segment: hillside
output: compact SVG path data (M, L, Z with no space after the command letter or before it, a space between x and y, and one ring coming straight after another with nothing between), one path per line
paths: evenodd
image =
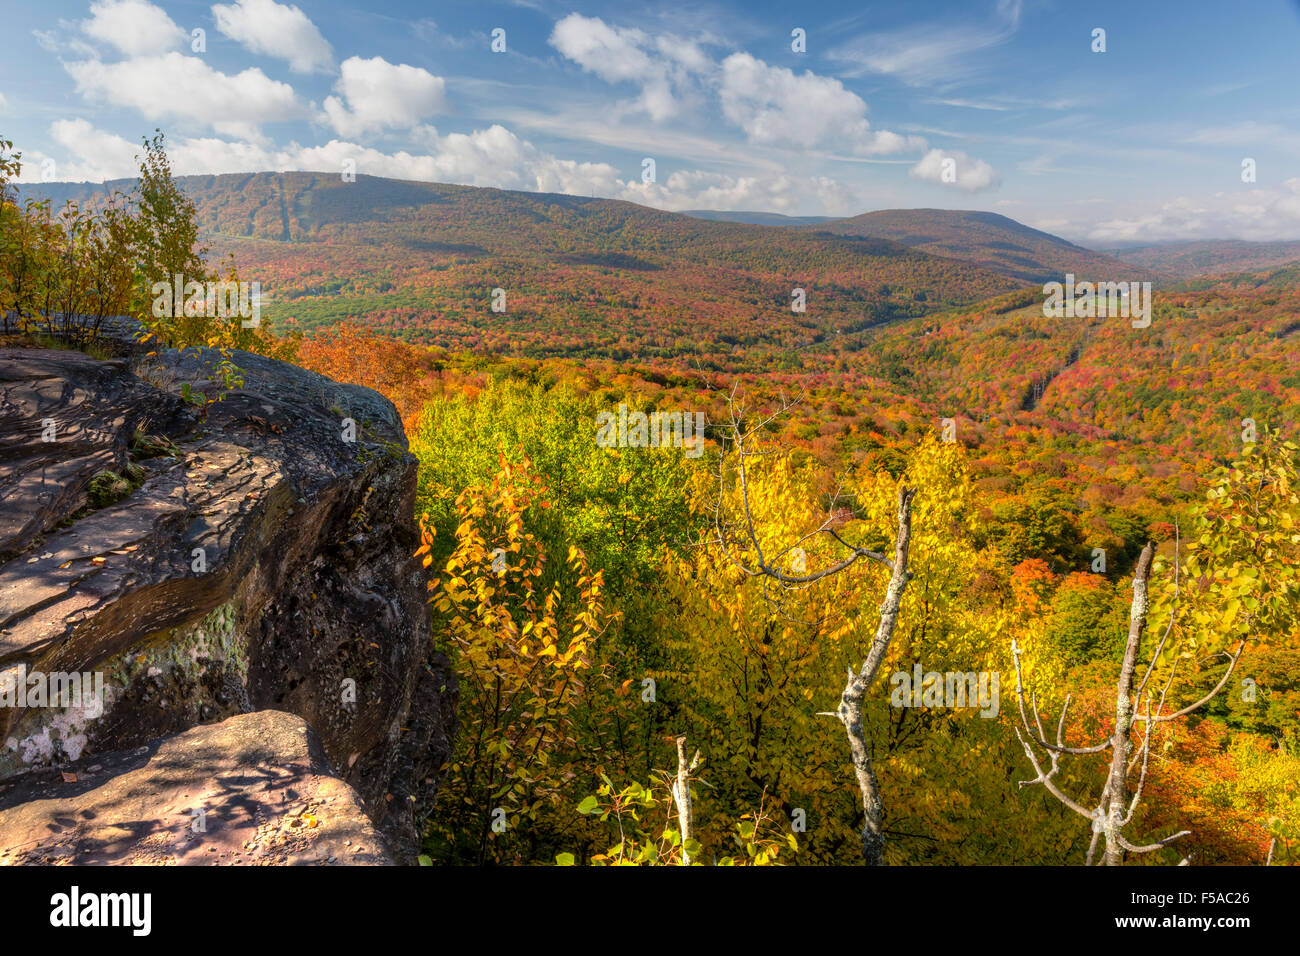
M1182 278L1259 270L1300 261L1300 241L1264 242L1252 242L1240 240L1200 240L1166 243L1113 250L1114 254L1130 262Z
M805 232L886 239L922 252L966 260L1009 278L1036 284L1060 279L1066 272L1093 279L1128 280L1153 277L1152 270L1087 249L994 213L961 210L917 209L909 210L884 210L806 227Z
M1161 542L1163 559L1252 523L1231 513L1213 532L1197 508L1251 507L1268 483L1242 465L1240 492L1207 495L1219 465L1242 455L1244 420L1293 436L1299 397L1296 288L1220 287L1158 296L1151 327L1135 330L1127 321L1045 319L1030 289L968 308L888 324L790 354L777 366L756 351L739 356L736 374L701 376L674 363L449 356L343 334L307 343L303 360L330 374L373 384L397 396L439 396L423 413L412 446L427 464L431 506L444 509L437 540L452 536L467 514L450 510L443 487L473 487L497 467L492 456L522 448L556 491L570 540L611 576L610 593L627 608L628 644L667 649L672 685L691 681L683 709L696 720L691 734L716 752L741 752L759 723L837 700L843 688L829 679L802 696L797 688L757 702L734 689L774 657L783 676L803 654L821 653L822 622L845 606L866 614L878 607L879 590L837 585L824 604L800 605L774 639L772 598L721 556L677 552L695 512L674 508L653 477L692 467L683 455L612 453L589 440L596 414L617 407L701 412L713 437L726 438L733 388L753 420L774 412L793 394L801 402L766 428L764 449L790 449L796 484L781 457L754 490L770 541L796 542L828 519L827 503L859 474L917 475L954 504L953 519L932 533L927 558L971 525L982 550L948 577L931 578L907 613L898 673L936 656L917 634L934 633L926 608L960 608L950 632L1004 654L1011 639L1048 657L1089 715L1101 708L1127 633L1132 570L1148 539ZM1267 649L1243 662L1249 673L1265 674L1280 705L1267 716L1230 698L1184 738L1172 738L1149 791L1151 828L1166 833L1171 819L1191 818L1194 836L1179 852L1224 862L1261 862L1272 844L1255 808L1239 811L1217 796L1195 803L1207 764L1235 787L1258 773L1255 755L1295 727L1296 658ZM1003 663L1003 718L955 724L952 761L935 761L940 773L970 774L952 785L958 800L980 808L957 824L971 829L958 858L1012 863L1084 854L1087 832L1070 844L1071 822L1034 820L1012 861L1000 836L1026 813L1025 803L995 798L1015 757L1013 676ZM904 791L915 753L934 753L933 725L918 724L914 741L886 754L890 792ZM837 839L819 828L800 849L801 861L844 860L855 841L844 829ZM926 787L899 813L900 830L921 833L939 811ZM763 767L764 780L785 779L786 733L743 765ZM830 779L820 811L828 822L851 819L857 808ZM894 851L909 862L953 862L952 850L920 840ZM868 485L862 508L880 521L895 485ZM1220 742L1242 730L1260 735L1260 748L1239 759ZM644 592L626 583L647 553L673 555L646 574ZM1216 671L1195 670L1180 701L1206 694ZM917 471L925 454L961 463L955 473ZM811 789L802 760L793 762L791 788ZM841 664L844 649L832 643L817 667ZM934 441L946 417L955 421L952 445ZM889 541L858 524L847 540ZM973 652L963 643L950 658L969 668ZM1096 736L1090 724L1067 731L1070 741ZM1276 479L1282 495L1294 485L1294 468ZM1167 570L1159 580L1166 596L1177 584ZM640 659L617 678L636 681ZM1221 618L1209 593L1205 619ZM882 698L873 721L889 720Z
M263 312L275 323L316 329L353 316L397 336L428 344L540 355L689 356L712 363L735 348L763 345L784 350L889 321L980 300L1015 289L1021 283L986 269L877 238L820 234L741 223L714 222L611 200L360 177L350 184L324 173L263 173L181 178L180 183L197 204L199 220L214 260L232 255L243 277L261 281L269 301ZM35 188L54 199L93 200L125 182L101 186L54 184ZM807 311L791 312L793 289L806 289ZM506 290L506 311L491 311L493 288Z

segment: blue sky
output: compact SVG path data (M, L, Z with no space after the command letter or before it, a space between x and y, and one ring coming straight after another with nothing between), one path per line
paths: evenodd
M810 215L850 215L875 209L922 206L992 210L1086 244L1195 238L1297 239L1300 224L1300 4L1259 0L1227 3L996 0L959 3L660 3L642 4L299 0L46 0L10 5L0 46L0 132L25 154L24 179L95 180L131 175L141 135L165 129L178 173L209 173L272 169L340 170L347 161L361 174L616 197L667 209L747 209ZM1242 182L1242 162L1255 161L1255 182ZM807 35L804 53L791 49L796 27ZM504 30L505 52L492 52L493 30ZM1105 52L1092 51L1096 28L1105 30ZM654 182L642 175L646 158L654 159ZM193 30L204 30L204 49L194 50Z

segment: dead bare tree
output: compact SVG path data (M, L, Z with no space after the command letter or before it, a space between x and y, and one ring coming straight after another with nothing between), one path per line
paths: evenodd
M1047 740L1037 706L1036 694L1031 694L1027 711L1019 648L1013 640L1012 651L1017 680L1016 691L1022 727L1016 727L1016 733L1037 777L1019 783L1019 787L1041 785L1065 806L1091 822L1092 834L1085 865L1093 865L1099 840L1105 841L1099 864L1120 866L1126 853L1149 853L1163 848L1191 832L1184 829L1152 844L1134 845L1124 834L1139 806L1147 776L1152 741L1156 727L1192 713L1214 698L1227 683L1245 646L1244 639L1234 652L1223 651L1216 655L1228 659L1226 670L1211 692L1195 702L1171 713L1163 712L1177 669L1177 660L1171 666L1157 698L1147 687L1173 631L1174 611L1136 689L1134 681L1149 609L1148 586L1155 545L1149 541L1139 556L1134 572L1129 631L1117 683L1115 716L1111 736L1096 745L1078 747L1065 744L1064 728L1071 697L1066 697L1058 719L1054 744ZM1061 755L1084 756L1108 752L1111 756L1106 779L1095 807L1091 808L1069 796L1056 784ZM1128 781L1135 768L1139 771L1136 785L1130 793ZM1142 736L1135 746L1132 738L1135 725L1142 726ZM1046 769L1036 747L1046 752ZM1177 557L1173 565L1177 576Z
M837 711L821 714L838 718L845 728L863 808L862 853L866 865L882 865L885 839L883 829L884 807L872 761L870 744L863 726L863 704L893 639L903 594L912 575L908 568L914 488L899 484L896 515L897 525L893 558L846 540L838 528L841 498L840 488L833 494L825 521L774 554L766 554L757 532L749 495L749 467L752 460L772 453L755 449L754 436L796 403L782 402L776 411L754 423L747 422L734 388L727 397L728 421L723 427L723 451L719 454L713 536L707 542L719 547L733 566L749 577L764 577L764 592L777 605L767 587L773 583L781 590L800 590L844 572L863 559L886 567L890 573L873 638L865 659L856 672L850 667ZM822 534L834 541L843 556L822 569L786 572L787 555ZM740 513L736 520L729 520L726 503L733 496L737 499Z

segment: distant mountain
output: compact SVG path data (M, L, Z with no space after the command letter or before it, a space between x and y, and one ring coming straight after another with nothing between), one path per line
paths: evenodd
M831 221L836 217L808 216L794 217L776 213L751 211L687 210L682 214L705 220L776 226L799 226Z
M899 319L975 302L1022 288L1022 283L968 262L937 256L883 239L701 219L614 200L363 177L345 183L337 173L294 172L181 177L180 183L197 205L202 237L215 261L232 254L243 278L260 281L267 296L262 315L277 326L291 319L300 327L317 328L352 318L414 341L459 349L475 348L533 355L692 356L701 364L724 364L736 350L755 346L787 351ZM129 183L99 185L55 184L24 188L61 201L70 198L92 202ZM492 309L494 289L504 290L503 312Z
M805 227L805 231L821 234L882 238L928 253L966 260L996 273L1025 282L1038 283L1060 280L1065 273L1072 273L1081 279L1115 281L1161 278L1152 267L1126 261L1088 249L998 214L978 211L917 209L909 210L884 210Z
M1300 261L1300 241L1256 242L1237 240L1198 240L1114 249L1115 254L1131 262L1181 278L1262 270Z

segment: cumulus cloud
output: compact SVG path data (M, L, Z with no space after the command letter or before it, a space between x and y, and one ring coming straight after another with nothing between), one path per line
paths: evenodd
M614 167L604 163L584 163L560 159L535 147L499 125L469 134L452 134L441 139L435 161L434 179L475 185L579 194L596 191L607 194L617 182Z
M133 144L122 137L96 128L87 119L57 120L49 128L51 138L77 157L78 161L70 167L60 171L59 178L81 181L99 180L132 176L139 170L135 157L143 151L141 144Z
M642 48L648 39L642 31L612 27L599 18L572 13L555 23L549 42L565 56L589 71L608 81L640 81L655 68Z
M391 127L412 126L445 107L445 81L423 69L403 64L393 64L378 56L368 60L355 56L343 61L340 79L335 87L340 96L329 96L324 103L324 115L340 136L350 137Z
M96 60L67 63L64 67L74 79L78 92L90 99L135 109L152 121L178 120L208 126L221 134L256 138L262 123L302 118L306 113L288 84L272 80L255 67L234 75L224 74L209 67L203 60L173 52L161 56L139 57L109 65Z
M189 37L188 33L176 24L163 9L145 0L95 0L90 7L91 17L80 24L83 32L94 39L110 44L128 56L155 54L171 50Z
M565 57L607 82L636 84L641 94L633 106L660 122L680 114L686 102L700 99L705 93L717 96L725 119L743 129L752 144L797 147L827 146L862 156L924 148L925 140L871 129L864 100L835 79L773 66L746 53L734 53L718 64L696 42L669 35L650 36L640 30L613 26L600 19L573 13L556 22L549 41Z
M306 14L297 6L277 3L273 0L236 0L235 4L219 4L212 7L218 30L252 52L284 60L293 72L310 73L331 69L334 61L332 48Z
M673 172L664 183L626 182L616 198L669 210L706 209L746 211L772 211L792 214L815 208L828 215L845 216L861 211L861 204L855 193L845 185L829 178L819 176L807 177L782 174L739 176L695 170Z
M747 53L734 53L721 63L720 96L724 116L743 129L752 143L811 147L821 145L832 145L860 155L889 153L920 145L917 141L886 131L872 131L866 117L867 103L836 79L819 76L807 70L800 76L787 68L771 66Z
M1000 177L991 165L982 160L970 157L964 151L932 149L909 171L909 175L920 180L953 186L972 193L1000 185Z
M48 162L53 181L98 182L135 175L139 167L133 157L142 150L120 136L96 128L86 119L57 120L48 127L49 138L66 150L65 156L52 156L41 150L25 146L20 149L22 156L22 172L18 178L18 182L37 183L44 179L44 168Z
M573 13L558 20L548 40L560 53L587 71L611 83L627 82L638 85L642 94L635 105L657 121L673 117L681 111L683 97L687 96L693 74L711 70L713 65L696 43L667 35L652 38L640 30L610 26L601 19Z

